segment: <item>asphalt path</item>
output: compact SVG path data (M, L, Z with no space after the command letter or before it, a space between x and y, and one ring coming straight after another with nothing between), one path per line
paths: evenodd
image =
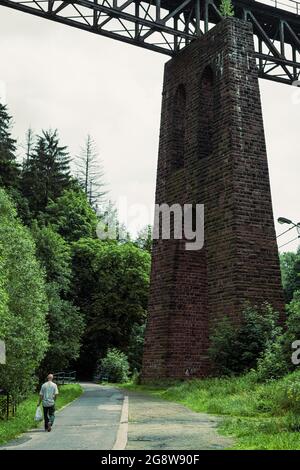
M198 413L191 410L182 405L161 399L157 397L138 392L128 392L129 410L129 423L127 445L126 450L220 450L231 447L234 444L231 438L220 435L217 429L222 420L221 418L203 413Z
M170 402L141 392L125 391L126 397L122 391L108 385L103 386L90 383L81 384L84 390L83 395L57 413L52 432L45 432L43 428L34 429L22 435L18 438L1 447L0 450L125 450L179 450L218 450L231 447L233 443L233 439L219 435L217 428L221 418L202 413L196 413L179 404Z
M84 391L79 398L56 413L55 423L51 432L45 432L43 428L34 429L22 435L18 438L1 447L2 449L13 450L111 450L116 443L124 398L122 392L112 387L106 386L102 386L90 383L82 383Z

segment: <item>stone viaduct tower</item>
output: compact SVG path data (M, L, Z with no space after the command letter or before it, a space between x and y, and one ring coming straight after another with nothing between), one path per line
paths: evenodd
M229 18L221 22L167 63L165 69L156 196L156 204L205 204L205 247L198 251L185 251L185 240L154 240L149 311L143 366L143 380L165 377L182 378L188 374L192 376L206 376L210 370L208 356L209 334L215 321L226 315L232 316L237 322L245 301L256 303L268 301L282 311L283 305L278 254L275 234L257 68L255 64L252 26L241 20Z
M210 333L216 321L226 315L238 323L245 301L258 304L266 300L283 312L283 303L278 256L275 235L258 77L282 83L299 85L300 73L300 17L299 2L294 1L270 5L255 0L232 0L235 18L223 19L219 0L116 0L104 2L89 0L60 1L56 0L0 0L0 6L5 7L126 43L171 56L165 70L157 180L156 204L205 204L205 245L200 251L186 251L186 240L158 240L154 241L149 312L143 363L143 379L176 378L206 376L211 370L208 355Z

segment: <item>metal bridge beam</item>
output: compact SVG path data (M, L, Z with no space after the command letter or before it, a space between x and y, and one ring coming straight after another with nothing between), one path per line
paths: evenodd
M56 0L0 0L0 6L4 6L84 30L151 50L172 56L176 54L197 37L205 33L221 20L222 16L219 9L220 0L85 0L66 1ZM254 0L232 0L236 16L252 23L253 27L258 70L260 77L271 80L290 84L300 79L300 1L283 0L289 9L276 8Z

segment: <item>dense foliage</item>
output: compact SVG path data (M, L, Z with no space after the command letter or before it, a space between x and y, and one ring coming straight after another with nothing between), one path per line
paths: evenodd
M145 323L139 324L137 323L133 325L129 341L128 352L128 359L132 373L137 373L141 370L142 366L142 361L143 351L145 332Z
M78 188L76 190L72 189L64 191L62 195L55 200L50 202L45 211L44 216L46 223L51 224L56 231L60 234L69 242L78 240L81 238L85 238L96 237L96 228L98 221L96 214L88 202L83 191Z
M0 388L6 388L15 396L26 394L38 379L42 381L47 373L74 368L90 379L104 356L115 347L119 348L118 357L129 353L132 365L140 364L142 350L140 338L138 348L134 344L133 333L144 325L146 318L150 263L149 240L144 245L140 236L136 242L130 242L125 227L122 231L127 235L114 241L97 239L97 225L106 228L108 216L113 217L119 230L121 226L117 219L117 214L112 203L103 201L105 194L102 169L95 148L95 142L88 136L85 147L81 151L73 175L71 169L71 156L66 145L61 144L57 130L44 130L37 136L30 128L26 135L26 146L18 164L16 154L17 143L11 132L11 118L5 105L0 105L0 339L5 339L7 351L7 364L0 368Z
M14 206L2 188L0 190L0 242L1 250L0 317L1 339L5 340L7 355L7 364L0 367L0 382L2 387L8 390L17 397L30 390L34 382L35 371L43 358L48 346L48 329L46 323L46 317L48 306L44 274L35 255L35 245L29 230L23 226L17 218Z
M280 255L280 261L282 278L282 282L285 298L285 300L288 304L293 298L293 296L296 290L300 290L300 252L298 249L298 253L288 252L284 253Z
M292 355L294 351L293 347L293 343L300 340L300 292L296 290L293 300L287 307L287 320L284 328L278 328L278 333L273 341L269 341L266 345L266 348L258 362L258 376L261 381L281 377L287 373L297 368L297 364L294 364L292 360ZM298 346L299 354L300 357L300 350Z
M129 377L129 365L127 357L124 353L115 348L109 349L105 357L100 361L100 365L99 369L100 379L105 377L108 381L112 382L117 383L127 382Z
M259 307L249 305L245 305L239 324L234 324L231 318L226 317L217 323L211 337L210 356L214 365L215 372L220 375L236 375L255 367L260 356L268 343L273 341L279 335L278 320L278 315L269 304L265 304Z
M57 233L50 227L39 227L35 224L32 230L36 241L37 251L37 255L41 263L45 270L48 283L46 290L49 305L47 319L50 329L49 341L51 345L41 365L40 370L45 377L47 370L63 370L67 368L70 362L78 358L81 344L81 339L84 329L84 318L79 308L75 306L69 296L72 276L71 261L71 249L67 242Z
M11 125L12 117L8 114L7 107L0 103L0 186L7 188L14 188L18 186L19 180L19 167L17 163L15 154L16 150L16 140L12 137L11 132Z
M35 146L23 165L22 180L22 187L23 195L28 198L30 209L35 216L40 212L44 211L50 201L55 199L61 195L63 191L69 187L71 177L70 174L70 158L66 146L61 146L59 142L59 138L57 130L54 131L51 130L47 131L43 131L42 135L37 137L37 141Z
M37 374L42 381L46 373L71 367L77 369L80 375L88 379L92 377L103 358L126 354L131 372L140 371L148 300L151 245L151 227L146 227L131 241L125 226L119 223L113 203L105 201L103 174L97 158L94 142L89 136L80 154L78 167L71 171L71 156L66 145L62 144L57 130L44 130L37 136L31 129L27 132L25 151L18 164L16 153L17 143L12 135L11 124L12 120L6 106L0 105L0 339L5 339L7 348L7 364L0 369L0 387L6 387L16 395L24 393L33 385ZM278 328L278 316L269 305L246 306L239 325L234 325L229 318L221 319L212 334L210 353L217 374L237 375L256 367L258 380L264 380L281 376L295 367L291 362L291 343L300 338L300 252L281 254L282 279L287 305L287 324ZM101 230L105 232L111 219L115 222L117 233L116 240L99 239ZM222 4L230 9L230 2Z
M110 346L116 347L127 353L133 326L145 323L148 294L150 263L150 257L147 251L141 250L131 243L103 242L96 239L82 239L73 243L73 269L74 273L73 294L76 303L85 314L87 324L85 332L81 358L80 369L89 375L91 374L94 366L94 358L100 358Z

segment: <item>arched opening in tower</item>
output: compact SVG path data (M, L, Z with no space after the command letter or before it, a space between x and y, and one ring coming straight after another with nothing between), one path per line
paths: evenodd
M214 119L214 76L212 68L208 65L204 70L201 78L200 87L200 105L199 128L199 159L205 158L211 154L213 149L213 141Z
M172 131L172 169L177 170L184 167L185 140L185 136L186 106L186 91L184 85L180 84L177 88L174 99Z

